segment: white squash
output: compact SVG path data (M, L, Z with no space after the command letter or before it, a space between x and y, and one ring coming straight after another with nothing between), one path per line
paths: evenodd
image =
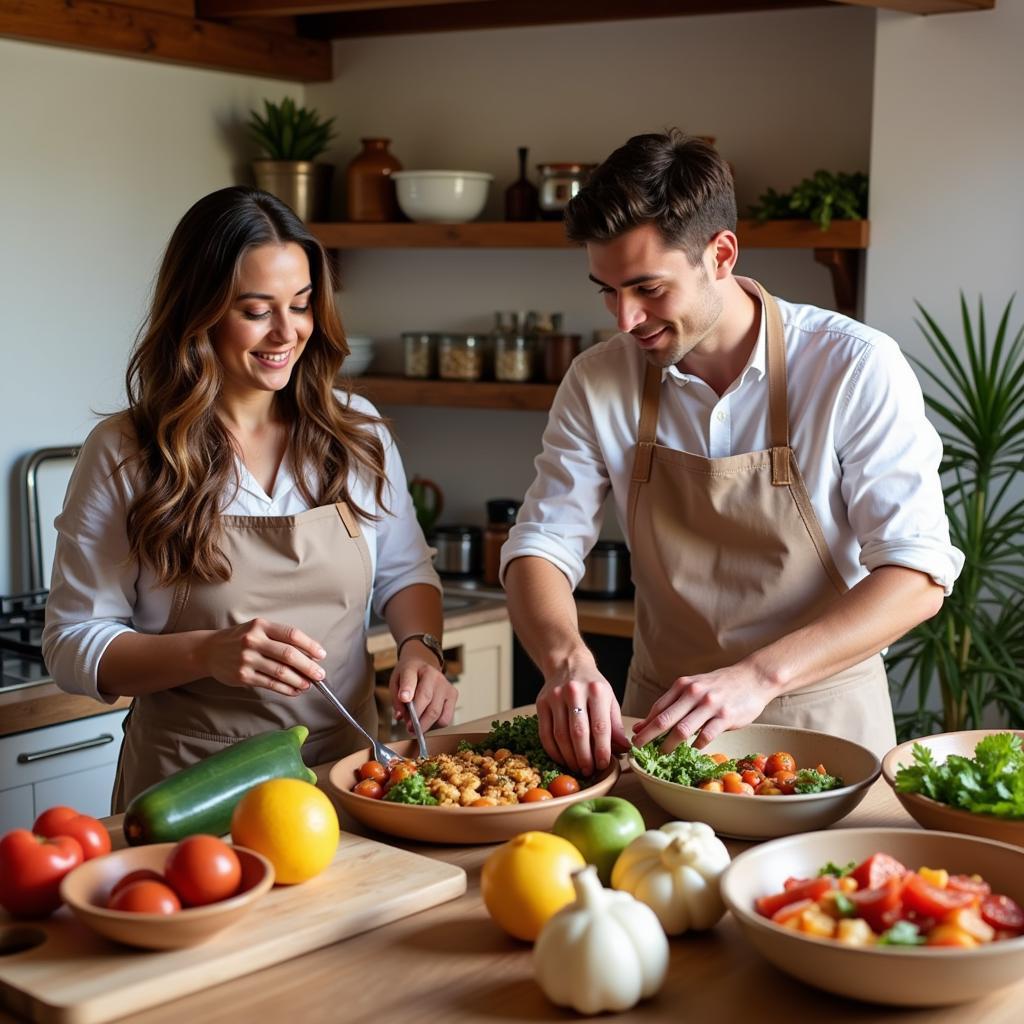
M616 862L612 874L612 888L629 893L652 909L657 916L667 935L678 935L688 930L703 930L713 927L725 912L719 885L720 876L730 862L730 855L711 827L703 822L669 822L657 830L648 830L625 848Z
M581 1014L593 1015L605 1011L625 1011L660 990L667 972L669 956L668 942L655 914L628 894L601 887L596 867L589 865L572 875L577 900L560 910L545 924L535 944L533 957L535 977L546 996L556 1005L572 1007Z

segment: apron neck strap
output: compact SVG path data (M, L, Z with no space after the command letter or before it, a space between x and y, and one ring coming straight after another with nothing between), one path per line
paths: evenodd
M653 444L656 439L656 433L660 402L661 386L663 373L662 369L648 362L645 371L637 436L637 441L642 444Z
M789 446L789 434L785 342L780 311L774 298L758 283L754 282L762 303L763 314L766 320L766 359L769 390L769 438L772 448L785 448Z

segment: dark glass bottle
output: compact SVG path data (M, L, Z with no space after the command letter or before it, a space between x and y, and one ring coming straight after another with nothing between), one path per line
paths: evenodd
M537 219L539 210L538 199L538 189L526 178L526 167L528 151L528 147L518 147L519 166L520 164L519 177L505 192L505 220L510 221L532 221Z

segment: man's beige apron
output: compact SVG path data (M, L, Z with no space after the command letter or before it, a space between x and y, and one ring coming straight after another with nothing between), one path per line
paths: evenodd
M365 648L364 617L372 582L369 550L355 517L345 503L339 503L284 517L224 516L222 546L232 568L231 579L222 583L183 583L177 587L165 633L228 628L257 617L297 627L324 646L325 681L371 734L376 734L377 716L372 683L372 665ZM313 688L293 698L262 689L224 685L209 677L188 684L135 698L128 716L112 801L113 812L122 811L133 796L176 771L251 735L301 724L311 730L301 754L308 765L337 759L367 743L357 731L342 721L326 699Z
M645 377L628 508L628 531L636 590L634 648L623 706L624 714L645 717L653 703L678 676L702 673L729 665L815 619L849 589L831 557L789 442L785 342L780 314L775 300L758 285L766 323L770 450L710 459L658 445L656 437L662 370L649 364ZM857 741L880 755L896 744L893 717L883 661L877 654L829 678L773 700L756 721L818 730Z

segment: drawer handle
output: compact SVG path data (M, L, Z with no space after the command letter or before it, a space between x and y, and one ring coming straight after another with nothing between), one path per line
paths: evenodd
M46 759L102 746L114 742L114 735L104 733L95 738L31 753L22 753L17 756L17 763L22 764L27 764Z

